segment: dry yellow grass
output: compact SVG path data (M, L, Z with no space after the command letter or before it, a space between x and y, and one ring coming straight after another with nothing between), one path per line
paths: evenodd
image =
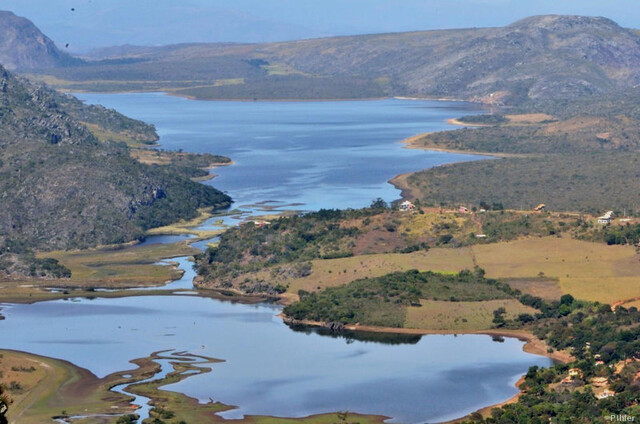
M550 115L542 113L534 113L530 114L520 114L504 115L509 121L510 123L519 124L524 124L541 123L545 121L549 121L554 119L554 117Z
M164 259L171 257L192 255L199 251L189 246L184 241L180 243L151 245L140 247L133 246L118 248L91 249L78 251L58 251L41 253L37 256L55 258L72 271L72 277L68 282L60 281L55 285L95 286L124 287L148 285L156 285L181 277L181 272L170 266L154 264Z
M299 289L313 291L322 288L342 285L359 278L380 276L388 273L413 269L446 272L454 272L479 266L485 270L488 278L515 279L514 286L524 292L551 299L557 298L567 292L580 299L612 303L640 298L640 257L633 246L611 246L568 238L544 237L459 248L433 248L427 252L421 251L408 254L375 254L328 260L317 260L312 262L312 272L311 276L290 280L288 292L296 294Z
M147 149L131 149L130 154L133 158L144 164L152 164L165 165L171 163L171 156L160 151Z
M536 313L535 309L523 305L515 299L501 299L479 302L456 302L425 300L420 301L421 307L408 307L404 328L431 330L474 331L492 329L493 311L503 306L507 312L507 318L513 318L522 313Z
M215 81L214 86L222 86L237 85L241 85L245 83L245 79L243 78L230 78L226 79L219 79Z
M0 370L1 374L0 383L7 387L11 386L11 382L17 382L22 386L22 390L18 391L6 391L12 402L11 410L21 410L27 402L29 393L45 376L45 371L42 364L30 357L21 355L15 352L7 351L3 351L0 358Z
M147 231L147 235L172 235L191 234L195 235L199 238L211 238L218 235L224 231L222 228L219 230L201 230L196 228L214 215L211 208L204 208L199 210L199 216L191 220L181 220L175 223L166 226L153 228Z
M577 117L562 121L561 121L545 126L542 131L547 134L558 134L582 131L589 129L597 129L603 127L607 127L608 122L607 119L595 117Z
M392 272L416 269L423 271L457 272L463 269L472 269L474 265L469 248L452 249L446 248L435 248L426 252L422 251L405 254L383 254L365 255L329 260L317 260L312 262L312 274L307 277L292 280L289 287L289 292L296 293L300 289L315 291L319 287L332 287L346 284L356 279L368 277L378 277Z
M577 298L608 303L613 303L620 300L640 297L640 257L633 246L611 246L565 238L547 237L543 238L532 238L509 242L474 246L472 249L478 265L486 270L488 276L495 278L524 278L542 275L559 280L560 290L564 293L569 293Z
M517 279L510 279L505 281L514 289L520 290L523 293L525 293L545 299L550 300L557 300L564 294L561 290L558 281L544 278L521 278Z

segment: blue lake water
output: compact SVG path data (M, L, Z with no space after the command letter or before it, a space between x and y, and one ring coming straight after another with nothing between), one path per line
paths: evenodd
M245 102L193 101L157 93L137 94L97 94L79 93L79 99L113 108L127 115L156 125L163 149L213 153L230 157L237 165L217 168L213 172L220 176L207 183L229 193L236 202L235 206L273 200L288 203L305 203L299 209L339 208L368 206L377 196L389 201L399 198L399 191L386 182L396 175L447 163L480 159L476 156L405 149L400 141L419 133L451 129L445 119L483 112L479 107L468 103L403 100L316 102Z
M101 376L130 368L129 360L161 350L174 349L226 360L214 365L211 373L192 377L168 387L204 401L211 399L239 407L222 415L230 419L253 414L297 417L341 410L386 415L398 422L412 423L442 421L458 417L487 405L500 402L516 394L514 383L531 365L548 366L551 360L522 352L522 341L507 339L499 343L483 335L406 337L390 340L388 335L358 340L352 335L333 337L310 331L293 331L276 316L281 308L271 305L243 305L186 295L43 302L31 305L3 305L4 321L0 321L1 346L68 360ZM480 157L404 149L398 141L418 133L448 129L445 119L482 111L465 103L398 100L305 103L199 102L157 94L80 94L80 99L114 108L130 116L155 124L161 137L160 148L212 153L230 156L236 164L214 170L218 177L208 183L229 193L236 201L236 207L264 202L279 209L304 209L364 207L379 196L390 202L400 195L387 181L397 174ZM176 288L190 289L194 274L188 258L176 258L186 275L172 285ZM237 216L210 219L205 225L214 228L219 219L226 225L236 225ZM155 237L146 242L168 242L176 239ZM247 208L256 213L266 213L254 205Z
M281 310L276 306L236 304L192 296L172 296L44 302L31 305L12 305L3 309L8 319L0 322L2 347L27 351L69 360L102 376L115 371L130 369L129 360L158 350L175 349L227 360L214 366L211 373L195 376L168 387L205 401L212 399L240 407L223 416L233 418L248 414L266 414L280 416L297 416L341 410L388 415L403 423L447 420L510 397L516 393L514 382L532 365L546 366L551 362L546 358L527 354L522 351L522 343L512 338L499 343L483 335L444 336L438 335L410 338L405 344L386 344L323 336L317 334L292 331L275 316Z

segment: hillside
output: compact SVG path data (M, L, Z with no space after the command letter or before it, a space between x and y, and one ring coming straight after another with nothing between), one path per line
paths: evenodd
M81 63L81 60L74 58L58 49L50 38L46 36L29 20L7 11L0 11L0 63L10 70L27 70L35 68L72 65Z
M608 19L576 16L535 16L501 28L446 30L329 38L266 44L190 44L150 48L127 46L99 51L90 56L94 62L86 66L38 71L66 81L52 81L62 86L92 90L161 89L205 99L224 98L327 98L331 97L356 98L384 95L419 96L473 99L499 104L520 104L526 101L568 99L633 89L640 83L640 37L636 31L625 29ZM307 85L316 87L300 95L295 94Z
M66 97L60 102L61 96L45 88L32 85L0 68L0 123L3 129L0 138L0 254L28 253L34 249L43 250L77 248L131 241L142 236L145 230L197 215L198 208L230 204L230 198L211 187L199 184L190 180L185 166L144 165L131 157L130 150L125 144L99 140L73 116L83 115L96 122L105 122L113 131L141 131L139 138L156 137L153 128L112 111L85 106Z

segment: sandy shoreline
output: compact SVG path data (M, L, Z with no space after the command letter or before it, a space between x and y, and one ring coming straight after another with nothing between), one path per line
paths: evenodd
M531 155L519 154L499 153L465 150L445 148L434 146L424 145L420 145L417 143L434 132L426 132L411 136L399 142L405 144L405 148L451 153L459 154L474 155L489 157L525 157ZM458 124L454 123L455 119L448 119L447 122L452 125L457 125L470 126L463 123ZM444 130L440 132L451 131L453 130ZM463 163L463 161L454 163Z

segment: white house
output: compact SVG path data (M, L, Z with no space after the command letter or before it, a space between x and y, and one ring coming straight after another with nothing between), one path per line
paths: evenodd
M614 217L614 212L612 211L607 211L603 216L599 217L597 222L600 224L610 224Z
M408 201L405 201L400 204L400 208L398 208L402 211L410 211L414 210L415 207L414 204Z

